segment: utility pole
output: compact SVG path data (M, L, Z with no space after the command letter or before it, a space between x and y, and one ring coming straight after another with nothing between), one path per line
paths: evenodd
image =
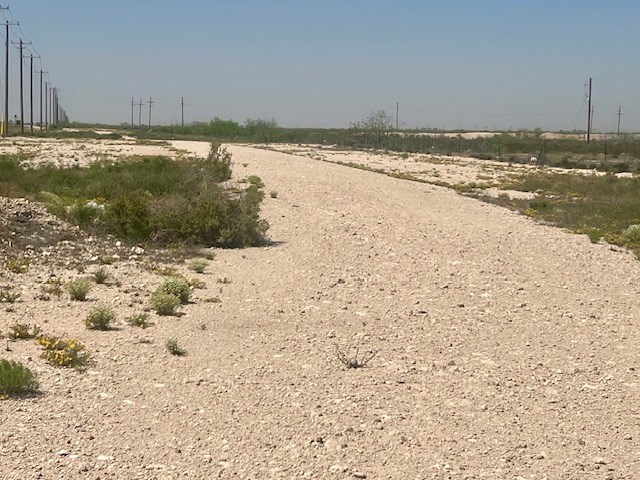
M138 125L140 128L141 124L141 115L143 102L141 98L138 105L139 107L139 120Z
M5 48L5 95L4 130L4 136L6 137L8 132L9 120L9 40L9 25L19 25L19 22L8 22L8 21L4 23L6 28L5 31L6 35ZM10 7L0 7L0 10L8 10Z
M43 128L43 74L46 73L41 70L39 73L40 73L40 125L39 123L41 132Z
M181 97L181 124L183 128L184 126L184 97Z
M33 88L33 72L34 74L33 65L33 61L34 57L31 53L30 60L30 127L31 133L33 133L34 127L34 121Z
M21 133L24 133L24 92L23 75L24 59L24 55L23 51L25 45L31 44L31 42L25 42L21 39L19 39L19 42L15 43L14 41L14 45L18 45L19 49L20 69L20 115L21 129Z
M588 101L588 117L587 122L588 120L587 127L587 142L590 142L590 138L592 126L592 79L590 76L589 80Z
M48 122L48 83L50 82L45 82L44 91L44 101L45 121L45 130L48 130L49 123Z
M617 136L621 135L620 134L620 123L621 117L623 114L621 111L621 105L619 105L619 107L617 115L618 119L617 120Z
M145 102L149 105L149 127L151 127L151 114L152 106L155 102L152 101L152 97L150 97L149 101Z
M134 127L134 105L135 107L133 96L131 99L131 126Z
M397 102L396 105L396 130L400 129L399 128L399 102Z

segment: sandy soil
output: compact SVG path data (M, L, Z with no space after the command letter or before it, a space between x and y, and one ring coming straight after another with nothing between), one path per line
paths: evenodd
M46 366L32 342L13 342L2 357L23 361L40 374L42 396L0 401L0 479L207 479L211 478L424 479L640 479L640 319L638 312L640 265L631 255L539 223L517 214L437 187L283 153L232 146L235 176L258 174L278 198L265 197L263 209L273 244L263 248L219 252L202 276L208 288L195 291L194 302L182 308L182 317L153 317L154 326L144 331L123 324L124 317L142 308L161 277L143 269L148 253L130 259L128 247L91 239L70 228L54 247L36 240L66 227L48 223L21 244L35 259L29 275L3 273L2 283L20 285L24 297L3 312L3 327L16 320L39 322L47 333L75 335L92 349L94 362L85 373ZM53 271L65 279L80 275L73 266L85 262L87 274L97 268L92 259L102 252L122 259L109 267L113 283L95 287L85 304L64 299L36 300L40 285ZM10 204L4 210L4 251L21 248L15 230L44 215L25 204ZM96 301L106 302L118 310L118 329L106 332L86 331L81 319ZM336 346L350 353L358 345L378 352L367 368L346 370L336 357ZM164 341L174 336L190 352L185 358L168 355ZM230 284L216 283L226 276ZM215 296L221 303L205 302Z
M129 156L167 156L173 158L184 156L206 157L210 150L210 143L195 141L149 141L142 143L132 138L124 138L120 140L100 139L90 140L18 137L12 137L7 139L0 139L0 154L22 154L29 165L38 165L44 163L51 163L66 167L78 165L83 166L98 160L112 160ZM108 134L113 132L103 131L99 133Z

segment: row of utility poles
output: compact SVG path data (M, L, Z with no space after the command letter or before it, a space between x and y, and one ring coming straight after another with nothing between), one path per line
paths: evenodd
M39 96L40 116L39 126L40 130L56 126L60 122L68 122L67 114L60 105L58 88L52 86L50 81L44 81L44 75L49 74L41 68L39 72L40 88ZM29 97L30 117L29 121L30 133L34 132L34 85L34 60L41 57L32 53L25 57L24 48L33 44L20 38L17 42L11 42L19 50L20 74L20 116L19 120L21 133L25 132L24 83L24 66L27 59L29 60ZM2 135L6 137L8 133L9 117L9 60L10 26L19 26L19 22L6 20L5 24L5 63L4 94L4 110L3 119L0 124ZM9 6L0 6L0 11L9 11ZM16 124L18 119L16 114Z
M588 86L588 91L587 95L588 101L587 128L587 134L586 139L589 143L591 139L591 134L593 130L593 124L594 112L595 108L592 101L592 89L593 79L589 77ZM616 113L617 119L617 136L620 136L620 130L621 116L623 116L622 110L622 106L620 104Z
M134 99L132 96L130 105L131 107L131 126L135 127L136 125L134 121L134 112L136 105L138 108L138 122L137 126L140 127L142 124L142 108L144 104L148 104L148 126L152 126L152 116L151 118L152 107L156 102L152 100L152 97L149 97L149 100L144 102L141 98L138 103L134 103ZM181 103L180 101L181 111L181 125L184 126L184 109L185 105L184 101L184 97L181 97Z

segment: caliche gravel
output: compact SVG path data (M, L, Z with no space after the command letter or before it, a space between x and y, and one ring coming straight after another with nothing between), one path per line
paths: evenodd
M437 187L282 153L231 145L235 176L259 175L266 185L262 214L270 223L268 247L219 251L201 276L207 288L195 291L193 302L180 308L181 317L150 317L154 325L144 330L126 325L123 319L148 304L148 295L163 278L140 267L142 260L125 254L108 268L112 282L94 287L87 302L71 302L65 297L39 301L36 286L53 272L36 269L1 279L21 285L23 296L16 304L2 304L3 329L14 320L38 322L47 333L73 335L86 343L94 358L85 371L51 367L42 360L34 342L11 342L1 357L22 361L40 375L41 395L0 401L0 478L5 479L449 479L640 479L640 263L630 254L533 221L521 215ZM118 311L117 329L104 332L88 331L81 320L98 300ZM338 351L351 358L376 353L364 368L347 369L338 359ZM174 357L164 349L168 338L175 338L189 354ZM180 263L182 273L195 276Z

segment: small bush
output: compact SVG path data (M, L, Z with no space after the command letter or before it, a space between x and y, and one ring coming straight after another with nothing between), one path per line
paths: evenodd
M208 260L214 260L216 256L216 254L214 251L210 250L204 250L202 253L203 257L207 259Z
M108 278L110 276L109 275L107 271L104 267L100 267L99 269L95 271L93 275L95 283L98 284L104 284Z
M87 295L91 288L91 285L89 281L85 279L77 279L69 282L66 287L69 294L71 300L81 301L85 301Z
M30 261L27 257L19 257L8 260L6 264L6 269L14 273L20 274L28 272Z
M640 224L631 224L623 233L623 237L628 241L634 243L640 243Z
M188 284L191 288L198 289L204 289L206 286L205 282L196 277L191 278L186 280Z
M232 283L231 279L230 279L226 277L222 278L218 278L217 280L217 283L224 284L230 284Z
M20 299L21 294L15 291L15 287L12 285L4 287L0 287L0 300L9 303L13 303Z
M145 313L140 313L126 318L126 323L133 326L144 329L148 328L150 325L149 318L149 314Z
M153 270L153 271L159 275L164 276L172 277L179 276L179 272L177 268L172 266L161 266L163 267L158 267Z
M188 267L189 269L194 271L197 273L204 273L205 267L206 269L207 261L205 260L199 259L195 259L190 262Z
M246 179L246 181L250 184L255 186L258 188L262 188L265 186L263 182L259 176L255 175L249 175Z
M273 198L277 198L278 196L278 192L274 190L270 191L270 197Z
M54 366L65 367L80 367L86 364L90 356L88 351L82 343L74 339L68 339L52 336L41 336L36 339L36 343L43 348L42 357L50 364Z
M37 325L33 325L22 323L17 323L17 322L9 326L9 330L8 334L9 338L16 340L17 339L30 339L35 338L40 334L41 328Z
M46 295L54 295L59 298L62 294L62 288L63 282L59 279L54 277L50 277L41 288L42 292Z
M4 359L0 359L0 398L4 396L19 395L23 395L37 392L39 386L36 374L20 363Z
M150 299L150 305L152 309L156 311L157 314L163 316L174 315L176 309L181 303L179 298L173 294L156 291L152 295Z
M173 355L179 356L183 356L187 354L187 351L179 345L176 339L170 339L166 341L165 346L168 352L172 354Z
M179 277L169 277L157 288L156 292L164 293L173 295L179 299L180 303L185 304L188 302L191 292L188 284L183 278Z
M105 331L110 329L111 323L115 318L115 314L111 308L105 305L97 305L90 310L85 320L85 324L89 329Z

